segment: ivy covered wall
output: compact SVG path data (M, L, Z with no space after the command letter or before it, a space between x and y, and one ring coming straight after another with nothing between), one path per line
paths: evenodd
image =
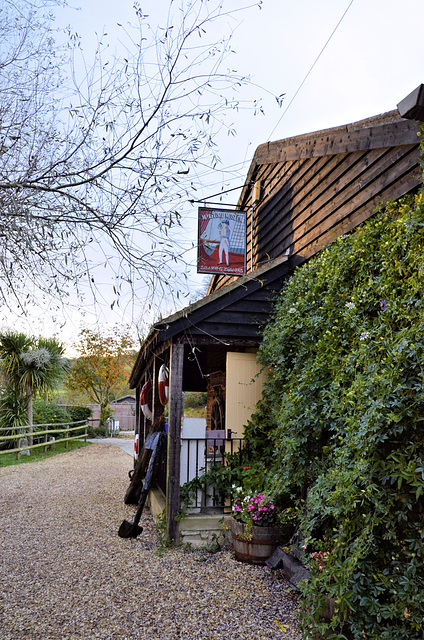
M424 632L424 200L421 194L389 205L351 235L338 239L305 265L297 269L284 288L266 332L260 352L261 363L271 370L264 396L246 430L246 441L253 453L247 482L272 494L280 506L297 507L305 555L324 548L325 561L313 567L310 583L304 586L303 615L305 638L325 637L379 640L422 640ZM330 623L319 616L329 596L337 598L338 614Z

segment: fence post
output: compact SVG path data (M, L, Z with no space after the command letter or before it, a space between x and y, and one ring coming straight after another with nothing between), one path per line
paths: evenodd
M65 437L66 439L65 444L65 448L68 449L69 447L69 430L67 429L65 429ZM70 426L68 425L67 425L68 427Z

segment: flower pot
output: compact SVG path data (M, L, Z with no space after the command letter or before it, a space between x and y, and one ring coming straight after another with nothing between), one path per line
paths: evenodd
M247 563L265 565L267 560L272 554L278 546L280 542L280 532L279 527L255 526L248 530L245 524L232 519L231 523L232 543L235 554L238 559Z

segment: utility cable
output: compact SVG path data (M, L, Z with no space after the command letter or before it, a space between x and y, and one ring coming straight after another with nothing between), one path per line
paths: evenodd
M287 106L268 138L268 143L272 136L298 94L318 61L324 51L350 8L354 1L355 0L351 0L348 6L334 29L323 47L310 68L306 75Z

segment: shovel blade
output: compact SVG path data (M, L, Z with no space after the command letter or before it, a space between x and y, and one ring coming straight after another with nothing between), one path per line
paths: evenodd
M135 538L143 532L143 528L137 524L133 524L125 520L121 524L118 533L119 537L124 538Z

